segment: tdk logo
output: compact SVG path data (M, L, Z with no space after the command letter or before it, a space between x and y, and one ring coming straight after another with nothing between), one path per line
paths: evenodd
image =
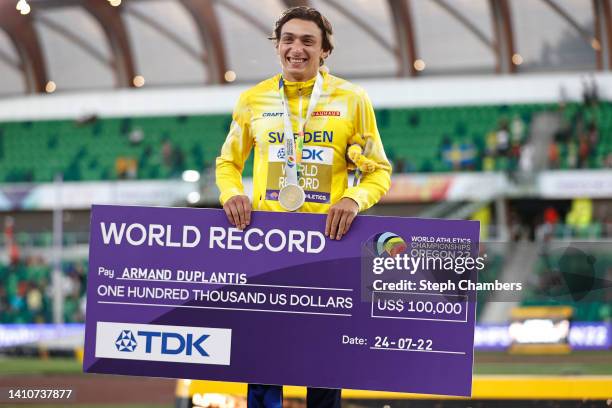
M302 164L331 165L333 164L334 152L333 148L322 146L304 146L301 153L301 160ZM285 162L287 152L284 145L269 145L268 158L269 162Z
M167 332L139 331L137 336L145 338L145 353L151 353L155 344L161 354L167 354L172 355L184 353L190 357L195 351L202 356L209 356L202 346L202 343L211 336L205 334L201 335L194 342L194 336L190 333L184 336L179 333ZM153 341L159 337L159 341Z
M96 322L95 358L103 358L171 362L180 362L202 364L230 365L232 329L142 324L120 322Z
M304 148L302 151L302 160L316 161L323 162L324 160L323 156L324 152L323 148ZM285 159L285 148L280 148L277 152L277 158L283 160ZM291 160L291 155L290 158Z
M311 148L313 149L304 149L302 153L302 159L305 160L318 161L323 162L323 156L322 158L323 150L321 149Z
M116 347L118 351L132 352L136 349L137 343L131 331L129 330L122 330L115 342Z

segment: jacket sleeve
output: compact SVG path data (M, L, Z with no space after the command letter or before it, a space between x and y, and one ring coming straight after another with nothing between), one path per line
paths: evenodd
M360 211L364 211L377 203L390 187L391 179L391 166L385 154L380 135L377 128L374 111L370 100L364 90L357 94L355 109L355 120L354 127L356 133L360 133L366 141L364 155L376 163L376 169L372 172L367 174L363 174L359 184L357 186L349 187L344 193L342 197L347 197L352 199L358 203Z
M232 120L228 134L221 150L221 154L216 159L216 184L220 191L220 201L222 205L231 197L244 194L244 189L242 181L242 174L245 162L249 155L253 145L253 139L250 130L250 110L247 101L247 96L243 93L234 109Z

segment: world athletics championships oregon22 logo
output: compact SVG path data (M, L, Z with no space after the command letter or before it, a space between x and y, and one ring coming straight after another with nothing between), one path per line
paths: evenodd
M137 345L136 339L130 330L122 330L117 339L115 343L118 351L133 352Z
M394 257L406 251L407 245L403 238L394 233L390 232L384 232L375 235L372 239L372 243L371 241L372 248L377 256L387 256Z

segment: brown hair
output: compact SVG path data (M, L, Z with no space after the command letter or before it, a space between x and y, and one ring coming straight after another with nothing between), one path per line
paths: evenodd
M282 28L285 23L293 19L299 19L313 22L320 28L322 35L322 49L330 53L332 52L334 47L333 42L333 31L332 26L328 19L322 15L319 11L312 7L299 6L286 9L275 24L272 35L269 39L279 42ZM323 60L320 61L321 65L323 64Z

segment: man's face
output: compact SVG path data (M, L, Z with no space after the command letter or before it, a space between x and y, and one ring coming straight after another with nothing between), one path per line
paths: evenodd
M304 81L312 78L316 75L319 65L320 58L326 58L328 53L322 50L322 32L315 22L295 18L285 23L282 28L280 38L277 45L277 53L279 56L283 71L283 76L290 81Z

